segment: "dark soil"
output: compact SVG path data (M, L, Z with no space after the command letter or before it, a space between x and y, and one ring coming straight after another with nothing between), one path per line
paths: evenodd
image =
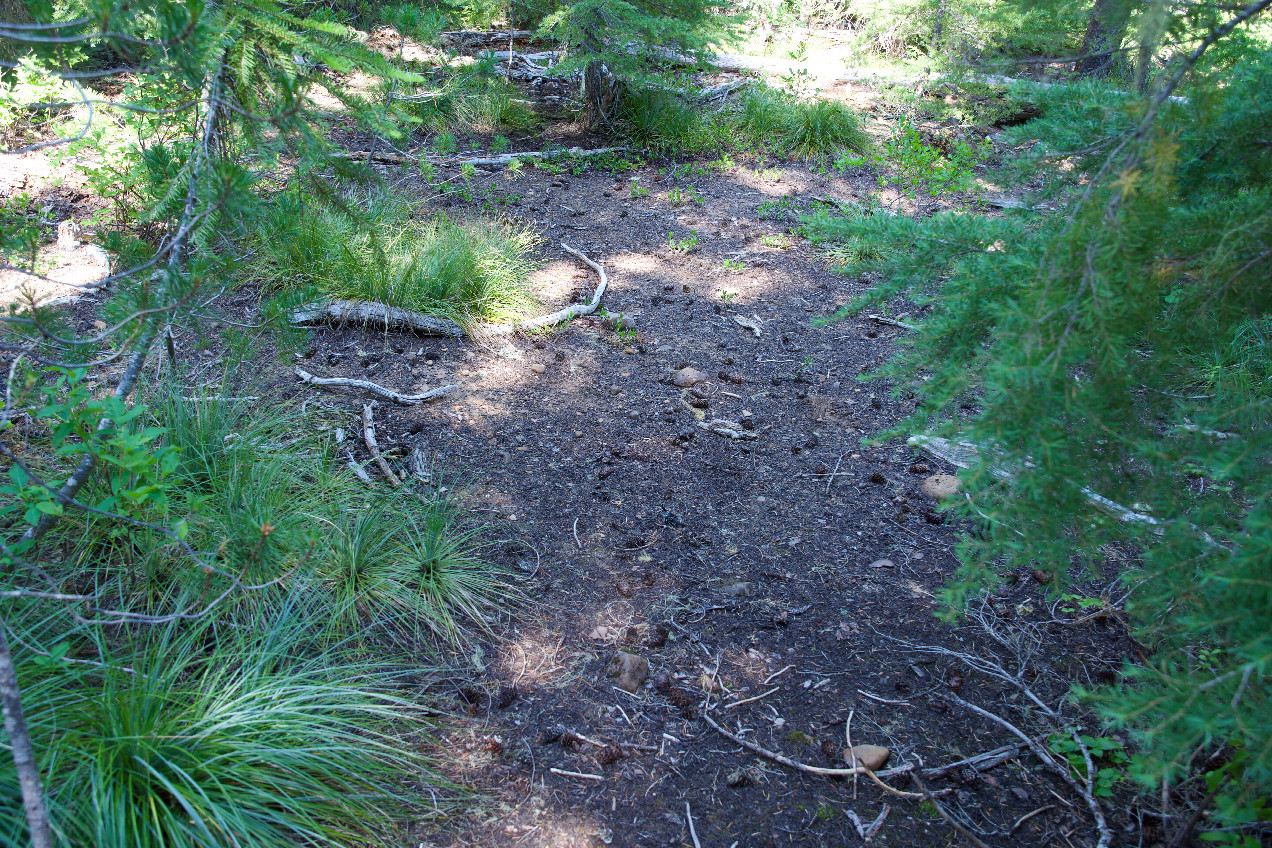
M537 283L550 307L590 297L597 275L559 249L563 240L605 265L612 285L602 304L635 332L621 335L598 317L583 318L551 335L473 343L336 327L315 331L303 365L320 374L365 378L402 391L458 383L462 391L433 406L377 408L379 444L400 459L418 448L444 462L452 485L468 486L468 504L489 523L493 557L519 577L528 599L472 657L481 672L453 693L460 719L441 735L454 779L482 793L474 809L442 826L421 826L417 841L434 846L692 845L686 804L702 846L841 845L861 842L846 810L869 822L891 805L876 841L910 846L960 842L930 802L889 798L868 781L808 776L740 749L699 718L708 688L717 720L763 747L815 766L840 766L850 715L852 742L887 745L894 764L941 765L1014 741L1009 733L946 699L953 693L1034 732L1017 691L945 657L905 651L895 638L1016 662L979 622L951 628L938 622L938 594L957 566L952 546L970 527L950 526L918 487L927 475L954 470L897 442L874 446L864 442L913 409L906 389L857 379L893 354L901 329L861 318L814 330L809 319L832 311L867 284L833 272L822 253L787 231L795 221L759 218L758 204L784 197L862 201L872 184L825 178L786 163L707 169L671 176L647 165L631 173L481 175L468 200L441 197L420 182L421 213L499 211L543 232L547 264ZM983 774L967 768L933 786L942 806L993 845L1092 845L1092 823L1080 799L1028 754ZM1009 630L1027 625L1040 641L1024 677L1050 703L1059 703L1070 682L1109 678L1135 646L1108 615L1075 626L1027 573L986 602L984 621ZM606 671L620 650L649 660L649 678L634 694L618 689ZM737 441L697 428L698 416L744 423L755 440ZM703 371L709 379L687 390L672 385L672 370L686 366ZM365 398L325 399L351 423ZM700 200L675 205L667 194L691 185ZM699 243L685 254L669 247L669 232L677 242L695 232ZM759 338L733 320L737 314L762 325ZM294 387L295 402L316 396L308 387ZM1114 828L1127 825L1125 814L1110 813ZM632 180L650 195L633 199ZM1045 807L1013 832L1018 818ZM902 776L897 789L918 789Z

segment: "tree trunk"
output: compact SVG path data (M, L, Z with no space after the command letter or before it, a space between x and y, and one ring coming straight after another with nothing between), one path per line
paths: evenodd
M1077 75L1084 77L1106 77L1114 66L1118 54L1114 52L1120 48L1126 33L1131 9L1131 0L1096 0L1088 24L1080 51L1080 58L1075 62L1074 70Z
M613 116L613 106L617 96L617 81L600 60L593 60L585 67L582 83L582 96L585 106L585 121L588 128L595 128L609 122Z
M28 730L21 700L21 694L4 624L0 620L0 700L3 704L4 724L10 743L33 848L53 848L54 843L44 798L41 778Z

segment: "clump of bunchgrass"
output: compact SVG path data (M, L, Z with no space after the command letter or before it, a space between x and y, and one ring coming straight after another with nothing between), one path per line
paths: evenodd
M536 305L526 286L526 276L538 264L532 253L540 239L528 228L482 219L457 222L441 215L422 222L410 219L406 205L387 197L373 197L360 215L309 204L301 196L282 197L259 235L266 262L260 270L268 287L279 291L307 287L329 298L365 300L446 317L466 327L485 321L503 321L518 317Z
M265 848L286 844L339 845L392 839L393 822L409 814L415 803L406 787L422 778L439 785L426 760L399 736L426 730L413 703L396 692L402 670L346 641L331 639L326 610L306 602L303 591L250 620L232 622L212 616L93 639L75 640L100 661L50 670L29 652L18 652L27 713L37 751L42 752L54 826L70 844L143 847L224 845ZM0 844L25 844L21 814L0 823ZM0 786L16 785L11 761L0 757Z

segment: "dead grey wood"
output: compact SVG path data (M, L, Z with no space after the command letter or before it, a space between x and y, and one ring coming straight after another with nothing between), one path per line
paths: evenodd
M403 405L412 405L442 397L457 389L458 385L449 385L440 387L421 394L412 395L398 392L368 381L349 378L329 378L319 377L297 367L294 372L304 383L324 388L333 387L355 388L371 392L387 400Z
M3 704L4 723L19 784L33 848L53 848L53 839L45 802L41 778L24 713L19 686L4 623L0 620L0 700Z

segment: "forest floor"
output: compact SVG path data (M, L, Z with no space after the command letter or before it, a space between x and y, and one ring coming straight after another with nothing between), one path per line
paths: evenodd
M810 765L842 768L846 741L888 746L892 764L942 765L1016 741L1001 728L948 702L950 692L1021 723L1018 691L942 657L905 650L897 639L985 656L1003 655L986 626L1019 634L1032 687L1057 704L1072 680L1114 674L1134 646L1114 619L1102 616L1075 627L1026 573L987 603L982 622L952 628L937 621L938 593L958 565L952 549L962 528L946 524L919 486L930 475L955 471L900 443L864 444L913 409L905 393L858 377L891 356L904 329L862 317L815 330L809 319L833 311L869 284L834 272L823 253L788 232L793 221L760 218L758 204L784 197L860 202L878 188L872 177L826 177L789 162L715 168L683 162L678 180L649 165L619 177L600 172L487 176L496 196L520 196L505 212L544 233L547 263L535 283L550 307L589 299L597 276L558 247L563 240L605 266L611 283L601 305L631 327L624 335L592 315L547 336L479 342L429 339L351 328L316 331L301 364L324 375L369 379L402 391L458 384L462 391L432 406L378 408L379 444L401 458L416 450L445 459L449 477L467 487L466 503L489 521L496 559L523 577L528 603L471 657L481 674L454 687L455 708L468 719L446 726L438 745L454 758L451 778L481 793L468 815L417 835L424 846L694 845L689 823L703 846L844 845L862 841L846 810L868 823L893 805L875 840L916 846L960 841L931 805L889 797L868 781L810 776L743 750L700 718L708 691L717 722L762 747ZM1081 802L1027 756L981 775L967 768L929 788L952 790L942 801L991 844L1085 844L1091 831ZM633 693L615 685L620 653L648 674ZM422 203L419 214L473 212L478 204L436 199ZM754 439L736 440L697 427L700 419L731 421ZM337 405L353 432L362 397ZM677 204L667 196L691 184L700 201ZM686 253L668 244L693 232L699 243ZM705 378L691 387L675 385L685 367ZM315 399L309 387L294 387L287 402ZM650 195L632 199L632 180Z
M809 319L832 312L870 284L835 272L828 257L789 230L811 200L859 204L880 193L873 174L819 174L802 163L766 161L650 163L627 172L479 172L471 200L442 195L410 166L384 165L384 177L424 215L498 213L543 233L544 265L531 282L550 308L590 298L598 277L559 247L563 241L604 265L611 281L601 306L631 329L622 333L594 314L545 335L480 340L437 339L356 327L317 327L299 353L278 353L262 329L253 378L270 387L269 402L316 409L323 426L357 432L364 396L320 394L295 380L295 365L320 375L359 378L404 391L457 384L461 390L432 405L376 407L378 445L398 464L417 450L445 465L434 485L457 486L486 527L490 555L515 576L526 599L479 644L442 694L457 714L440 725L437 743L447 777L476 791L463 814L417 826L412 846L755 846L860 844L859 828L886 813L873 841L906 846L962 843L941 815L948 813L991 845L1090 845L1093 825L1082 800L1026 752L986 771L963 767L925 784L940 801L894 797L866 779L809 775L744 749L704 720L802 764L841 768L847 743L887 746L889 765L941 766L1015 742L1008 731L951 700L959 697L1035 733L1018 689L917 644L1023 666L1022 679L1047 703L1060 704L1073 681L1107 680L1136 649L1115 616L1065 613L1026 572L958 626L940 623L938 594L958 566L953 547L968 527L949 524L919 487L927 477L956 470L899 442L866 442L913 410L913 399L902 388L858 379L893 354L906 329L863 316L815 329ZM220 299L225 326L258 324L259 293L248 287ZM211 374L221 352L188 335L175 341L197 373ZM910 214L967 205L968 198L901 203ZM732 422L746 438L734 439L697 426L714 419ZM1108 811L1113 830L1139 828L1132 813ZM533 144L588 142L565 131ZM920 788L903 774L890 783L909 794ZM762 218L760 203L794 204ZM91 325L93 301L85 300L79 317ZM898 302L889 316L904 322L908 307Z

